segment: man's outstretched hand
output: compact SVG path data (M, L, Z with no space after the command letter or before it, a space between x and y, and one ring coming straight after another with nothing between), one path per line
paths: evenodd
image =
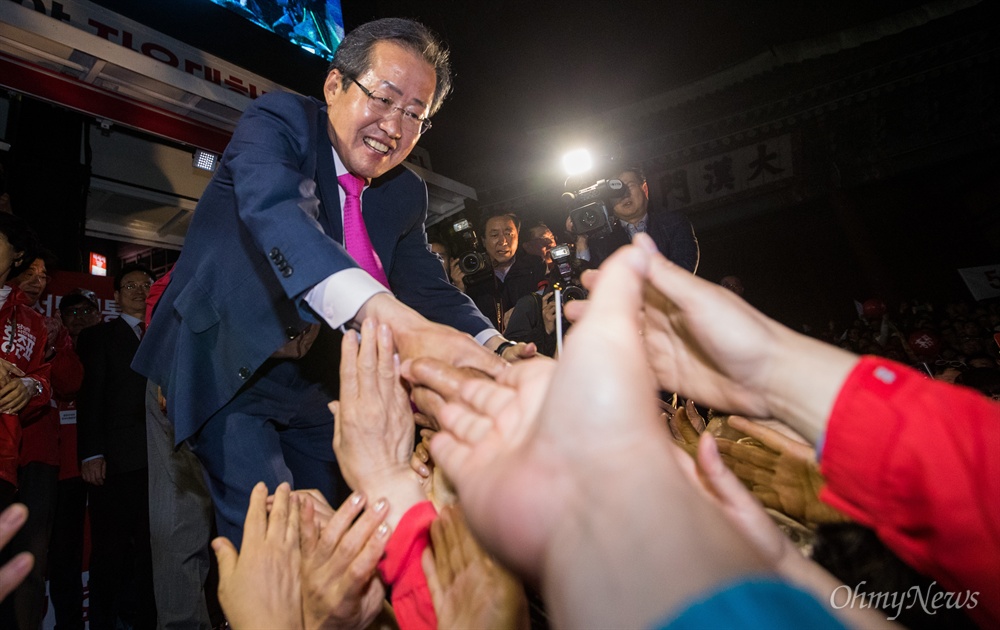
M426 357L435 358L451 365L474 368L495 376L508 364L503 359L476 342L473 338L450 327L432 322L387 293L379 293L367 301L356 317L359 322L369 317L386 324L391 328L397 350L402 360Z

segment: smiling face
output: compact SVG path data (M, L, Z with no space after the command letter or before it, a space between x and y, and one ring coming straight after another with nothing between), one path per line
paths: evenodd
M616 216L621 220L631 223L635 223L642 219L647 213L648 203L648 190L647 185L638 174L632 171L626 171L617 176L628 190L628 194L616 203L613 209Z
M143 319L145 315L147 298L152 280L147 274L141 271L133 271L123 276L119 290L114 292L115 299L123 312L135 317Z
M44 260L40 258L36 258L29 267L20 273L15 279L23 293L27 296L30 304L33 305L37 302L47 286L48 276Z
M328 107L329 133L335 150L349 172L370 180L383 174L398 165L407 157L419 138L419 134L402 124L402 112L395 110L387 114L372 113L368 105L369 99L361 89L350 80L344 88L344 75L335 68L329 73L323 90ZM377 42L371 50L372 67L354 79L377 96L391 99L397 106L421 117L428 117L435 90L436 79L434 67L414 52L389 40Z

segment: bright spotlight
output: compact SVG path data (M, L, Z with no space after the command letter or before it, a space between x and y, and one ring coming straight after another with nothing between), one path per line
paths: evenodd
M593 162L590 153L585 149L578 149L565 154L562 160L564 169L568 175L574 175L586 172L592 168Z

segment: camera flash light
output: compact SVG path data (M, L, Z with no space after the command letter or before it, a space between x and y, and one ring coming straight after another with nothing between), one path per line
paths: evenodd
M563 157L563 167L568 175L575 175L588 171L593 165L590 153L585 149L579 149L566 153Z

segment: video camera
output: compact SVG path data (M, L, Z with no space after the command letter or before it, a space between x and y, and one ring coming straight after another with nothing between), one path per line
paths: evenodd
M459 252L456 256L459 268L465 276L465 282L474 283L489 277L492 267L488 256L471 223L466 219L461 219L452 224L452 239L454 243L453 251Z
M572 190L573 183L580 179L571 177L566 183L568 190L561 195L569 211L569 216L573 224L574 230L577 235L597 236L609 233L616 220L613 211L614 204L628 193L628 190L619 179L602 179L586 187Z

